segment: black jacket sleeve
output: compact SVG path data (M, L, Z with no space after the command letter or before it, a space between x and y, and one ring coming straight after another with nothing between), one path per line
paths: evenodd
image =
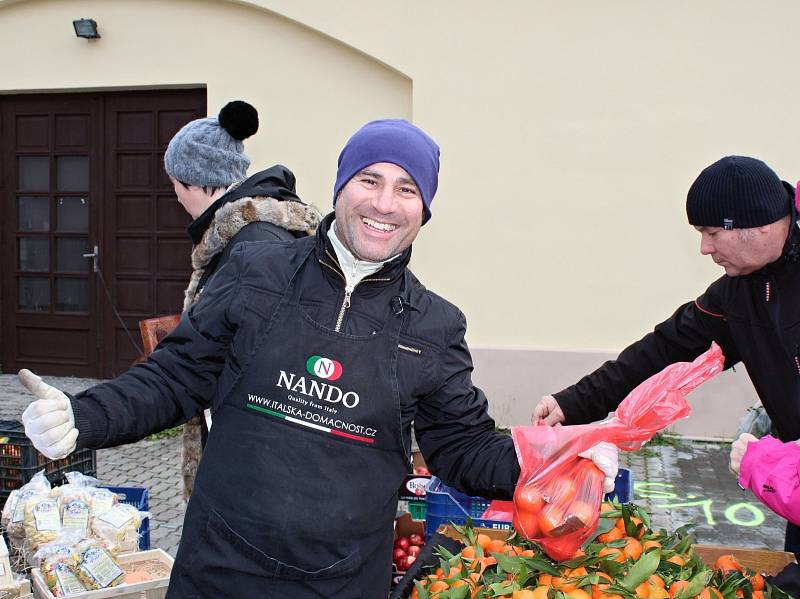
M473 367L470 353L465 340L466 322L460 310L455 327L449 334L450 343L441 356L440 385L420 402L415 418L415 432L420 449L431 471L449 485L471 495L489 498L511 499L520 471L511 437L496 431L494 420L488 415L488 402L483 392L473 385L471 378Z
M739 361L738 353L732 340L725 319L723 294L724 278L717 281L697 300L680 306L672 316L655 327L654 331L623 350L616 360L606 362L602 366L573 385L555 394L555 398L565 415L565 424L582 424L603 419L621 403L628 393L646 379L673 363L692 360L708 349L712 341L716 341L725 356L725 368L729 368Z
M77 394L72 403L76 426L79 431L78 448L103 448L134 442L148 435L184 422L208 407L215 391L217 378L225 363L230 343L240 321L242 309L238 291L242 260L234 254L229 264L218 273L197 304L184 314L177 328L164 339L144 363L136 365L123 375Z

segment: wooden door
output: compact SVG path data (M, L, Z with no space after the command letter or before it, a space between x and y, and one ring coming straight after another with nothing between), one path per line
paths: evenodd
M170 139L187 122L205 115L205 94L203 90L176 90L134 94L114 94L107 98L105 109L105 142L107 159L104 179L103 254L109 258L102 263L102 271L114 301L106 303L103 313L104 345L108 351L101 357L103 376L115 376L127 370L142 352L138 322L143 319L182 312L183 292L189 282L191 244L185 229L192 220L176 199L173 188L163 168L163 154Z
M18 95L0 97L0 209L2 240L2 274L0 288L0 331L2 335L2 370L10 373L24 367L43 374L109 378L126 370L137 356L139 319L180 311L183 290L188 280L190 243L184 230L190 219L175 198L163 169L163 149L181 125L205 114L205 90Z

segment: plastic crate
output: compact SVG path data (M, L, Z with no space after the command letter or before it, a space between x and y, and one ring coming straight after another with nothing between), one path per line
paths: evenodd
M131 505L141 511L148 511L148 489L140 487L125 487L101 486L116 494L120 502ZM149 518L144 518L139 529L139 549L142 551L150 549L150 535Z
M94 476L96 472L96 454L94 450L86 449L76 451L65 458L57 460L51 460L38 452L24 433L24 427L19 421L0 421L0 506L3 506L11 491L19 488L31 480L36 473L43 470L51 484L58 485L66 483L65 474L72 471Z
M445 485L439 478L433 476L426 489L426 500L427 506L426 519L426 541L438 530L439 526L451 523L462 525L466 523L467 518L471 518L475 527L498 529L511 529L511 522L499 520L489 520L480 518L492 501L481 497L470 496ZM607 499L615 498L621 503L629 503L633 497L633 482L630 470L620 468L616 478L614 491L606 496Z

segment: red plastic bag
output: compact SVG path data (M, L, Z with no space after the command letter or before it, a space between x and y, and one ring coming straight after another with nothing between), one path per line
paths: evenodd
M602 498L603 473L589 460L581 459L577 455L602 441L614 443L622 450L637 450L656 433L681 418L688 416L691 409L684 398L689 392L721 371L725 362L721 349L713 342L710 349L690 363L675 363L641 383L621 402L613 416L602 422L584 425L551 427L543 426L514 427L512 432L521 472L514 497L513 523L520 534L540 544L549 556L557 560L568 560L597 527Z

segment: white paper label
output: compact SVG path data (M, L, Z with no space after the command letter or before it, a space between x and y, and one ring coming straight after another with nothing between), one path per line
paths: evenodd
M36 494L34 490L29 489L20 493L18 500L15 507L14 514L12 518L12 523L16 523L24 521L24 510L26 501Z
M109 523L116 529L120 529L133 519L131 513L123 508L115 507L99 516L98 515L98 520Z
M103 489L98 489L93 492L91 498L91 515L99 515L113 508L115 496L110 491Z
M85 552L80 567L94 579L101 588L106 588L118 578L125 574L122 570L104 550L94 547L92 547Z
M89 508L85 502L78 500L74 500L64 505L62 517L63 527L67 529L87 530L89 521Z
M54 574L56 578L56 583L61 595L73 594L74 593L85 592L86 588L77 577L74 572L72 572L66 564L57 564L54 569Z
M51 532L61 530L61 522L56 501L42 501L36 504L33 509L33 514L37 531L42 532Z

